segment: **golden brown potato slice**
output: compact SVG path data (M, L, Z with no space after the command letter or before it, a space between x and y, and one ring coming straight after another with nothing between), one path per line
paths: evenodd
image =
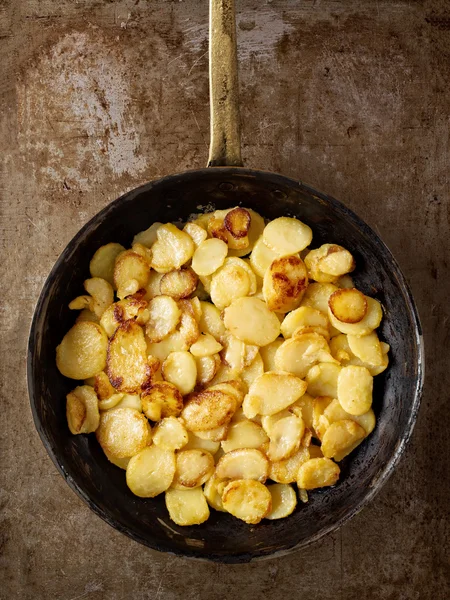
M309 460L301 465L298 472L297 483L300 489L310 490L334 485L339 478L340 470L338 465L328 458L315 458Z
M194 242L195 248L198 248L201 243L206 240L207 236L207 231L202 227L198 224L191 222L189 222L184 226L183 231L190 235Z
M200 335L200 332L193 308L189 300L181 300L177 303L182 312L178 331L185 343L185 350L188 350L198 339Z
M126 470L127 467L130 460L130 458L117 458L112 456L106 452L104 450L104 453L108 460L109 461L116 466L124 470Z
M299 306L308 284L308 278L306 268L302 260L297 256L285 256L280 258L276 258L265 272L263 286L263 295L269 309L273 311L285 313L295 309Z
M274 341L278 336L280 332L280 322L274 313L269 310L264 302L258 299L251 297L243 297L233 301L224 311L224 323L232 335L248 344L259 346L264 346Z
M72 434L90 433L95 431L99 427L100 418L97 397L93 388L87 385L83 385L76 388L66 396L66 415L69 428Z
M284 518L290 515L295 510L297 503L296 495L294 490L289 484L276 484L268 485L267 488L271 494L272 502L272 508L268 515L265 518L272 520Z
M332 363L324 362L314 366L307 372L306 379L308 386L308 393L312 396L329 396L333 398L337 398L338 388L338 380L341 370L340 366Z
M225 453L242 448L253 448L258 449L269 440L262 427L251 421L246 420L231 424L228 430L226 439L220 443Z
M249 524L256 524L269 514L272 506L271 495L267 488L258 481L250 480L237 480L230 483L225 487L222 497L222 502L224 507L227 512Z
M105 369L108 343L108 339L105 332L98 324L88 321L83 321L75 324L67 333L64 337L60 345L56 348L56 363L59 370L63 375L72 379L82 380L94 376Z
M336 319L344 323L352 323L352 324L360 322L364 317L366 315L368 306L366 297L358 290L354 288L346 289L339 289L332 294L329 299L329 309Z
M201 334L199 338L195 343L190 346L190 352L196 357L207 357L216 354L222 350L223 346L219 343L216 340L212 335L207 333L208 334Z
M168 382L163 381L153 383L150 388L144 390L141 396L143 410L148 419L154 421L158 421L162 418L175 417L179 415L183 407L183 399L181 393L176 386Z
M287 409L297 416L301 416L305 424L306 428L313 430L313 406L314 398L307 393L306 393Z
M264 243L275 252L281 256L291 255L301 251L311 243L312 237L312 232L311 228L297 219L288 217L280 217L269 222L264 229L263 236Z
M151 300L148 305L149 315L149 319L146 325L146 334L150 342L154 343L162 341L166 337L175 330L181 318L182 312L174 299L166 295L159 295Z
M236 409L236 402L235 397L230 394L217 389L214 386L200 392L196 393L190 395L183 409L182 414L187 429L194 432L211 430L229 423Z
M153 370L148 362L147 355L147 346L142 328L132 320L128 320L121 324L116 330L109 342L108 348L107 367L106 371L110 381L113 386L117 391L131 394L139 392L150 385Z
M377 334L374 332L365 336L360 336L348 335L347 340L352 353L363 362L375 367L383 365L383 355L381 346Z
M347 250L341 246L334 244L326 244L327 247L325 256L319 259L318 264L318 269L323 273L340 277L353 271L356 265L352 254Z
M153 431L153 443L164 449L174 451L184 447L188 441L188 434L180 420L174 417L168 417L163 419L158 423Z
M165 273L181 267L191 259L194 253L195 247L194 243L191 237L188 233L179 230L175 225L168 223L157 228L157 239L152 248L153 257L152 258L152 265L153 269L160 273Z
M224 262L224 267L231 267L235 266L240 268L244 270L247 274L249 278L249 283L250 285L248 295L252 295L256 293L257 289L257 279L255 274L249 262L245 258L245 260L238 257L231 257L226 258Z
M248 395L244 401L249 397L253 400L254 404L255 414L268 415L272 415L286 408L295 402L305 393L307 385L305 382L289 373L281 372L266 372L255 380L251 386Z
M126 394L120 393L114 393L108 398L103 400L99 400L98 405L99 410L108 410L115 407L119 405L123 399L125 395Z
M302 334L292 338L288 338L278 349L275 355L275 364L278 370L290 372L301 378L305 377L310 368L318 362L333 362L337 364L337 362L332 356L328 344L323 336L321 336L316 333Z
M316 283L314 282L309 284L301 303L302 306L307 306L318 310L328 315L328 302L331 295L338 289L337 286L331 283Z
M175 460L175 454L171 451L163 449L153 444L152 446L145 448L131 458L126 471L126 482L131 491L137 496L145 498L152 498L167 490L171 485L175 472L176 465Z
M195 251L192 260L192 267L194 272L199 276L206 277L216 272L223 264L227 255L228 247L224 241L213 237L202 242Z
M245 247L238 249L229 249L228 256L234 256L241 257L246 255L250 253L253 249L256 242L261 236L265 227L265 222L263 218L257 213L251 209L246 209L249 213L251 217L251 221L249 230L248 235L248 243Z
M236 207L228 212L224 220L224 225L227 230L232 236L234 238L241 238L246 237L249 231L251 222L251 217L249 212L245 209L241 207Z
M375 366L364 362L359 358L354 355L348 343L348 337L344 334L340 334L334 337L333 337L330 343L330 348L332 355L340 361L342 366L354 365L355 366L363 366L367 368L372 376L375 376L381 373L387 368L389 360L387 354L389 350L389 345L382 342L380 342L380 346L382 353L382 364L379 366Z
M162 362L173 352L186 351L190 348L189 347L185 339L179 331L174 331L166 337L160 342L152 343L146 337L147 347L147 353L157 358Z
M122 394L122 398L115 408L131 408L138 411L138 412L142 412L142 403L139 394Z
M270 441L267 457L273 462L284 460L290 457L298 451L305 430L305 426L302 418L290 413L289 415L279 419L271 428L269 435Z
M163 363L162 368L162 372L164 379L177 387L183 395L189 394L194 389L197 378L197 371L195 359L189 352L184 351L182 352L174 352L170 354Z
M90 321L98 324L99 323L99 319L96 314L89 309L85 308L86 309L82 309L76 320L76 322ZM70 309L70 304L69 307Z
M281 326L281 332L285 339L293 336L294 332L298 332L300 328L309 327L320 327L328 333L324 337L329 339L328 327L329 327L327 315L317 309L305 306L302 306L288 313L283 320Z
M95 376L94 389L99 401L109 399L113 394L117 393L115 389L111 384L107 375L105 372L100 372Z
M339 331L346 334L363 336L364 335L368 335L380 325L383 315L380 303L376 300L367 296L365 298L367 302L367 311L362 320L356 323L348 323L338 320L333 313L331 309L329 309L328 314L331 324L334 327ZM349 290L340 290L343 291L351 291Z
M108 243L108 244L101 246L95 253L90 262L89 269L90 267L90 273L92 277L98 277L104 279L113 286L114 282L114 274L115 262L118 255L125 251L125 249L122 245L115 243Z
M172 488L166 491L165 496L165 503L171 519L179 526L187 526L198 525L205 522L209 518L210 512L204 495L201 487L192 489L180 490Z
M209 478L204 487L204 494L207 501L210 506L216 510L222 512L226 512L223 506L222 499L223 490L229 482L228 480L222 480L214 474Z
M235 264L224 264L212 277L210 294L213 304L220 310L222 310L230 305L236 299L247 296L250 291L251 281L245 268Z
M301 446L298 451L289 458L285 460L277 461L270 464L269 478L274 481L285 484L292 483L297 481L297 476L300 465L309 460L310 456L309 449Z
M375 414L372 409L371 409L362 415L351 415L344 410L338 400L334 399L326 408L323 414L330 424L342 420L353 420L365 430L365 436L369 435L374 429L376 422Z
M114 285L117 290L117 296L121 299L130 294L127 286L130 281L137 281L137 290L143 288L148 284L150 269L146 260L141 256L130 250L120 254L116 259L114 270Z
M219 460L216 467L216 476L223 479L235 480L238 479L253 479L264 483L268 476L269 470L269 462L264 453L257 449L251 448L244 448L242 449L236 449L226 453Z
M103 328L109 337L112 337L119 324L131 319L135 319L138 324L141 324L142 318L145 314L145 319L148 319L147 306L148 306L147 301L142 298L139 293L135 295L119 301L109 306L104 312L100 320L100 324Z
M144 288L146 292L145 300L149 301L160 294L160 282L165 273L159 273L152 269L150 271L148 284Z
M190 267L183 267L177 270L171 271L163 275L160 282L160 290L161 294L169 296L176 299L186 298L192 294L196 288L198 279L197 276Z
M221 341L222 336L225 334L225 326L221 318L219 309L210 302L201 301L202 314L199 323L200 331L203 333L212 335L217 341Z
M200 449L189 449L178 452L176 456L176 471L172 486L176 488L194 488L202 485L214 474L215 465L213 457L208 451Z
M328 396L319 396L313 399L313 427L317 437L321 440L323 437L326 430L330 424L328 420L324 415L326 408L332 403L333 399Z
M339 420L329 425L324 434L322 441L321 449L325 457L330 458L336 458L338 455L340 460L350 453L363 440L366 435L365 430L359 424L352 420Z
M221 364L220 356L217 354L211 356L195 357L195 359L197 370L197 382L200 386L204 386L211 382L216 374Z
M228 243L229 236L227 231L224 225L223 219L213 216L208 222L208 232L211 237L223 241L224 243Z
M371 408L372 402L373 378L369 371L364 367L350 365L341 369L337 383L337 398L345 411L352 415L363 415Z
M112 456L119 458L124 458L133 456L148 445L151 441L151 429L147 420L143 414L132 408L115 408L105 412L100 415L100 423L96 433L97 439L102 448Z
M158 228L163 224L159 222L155 222L147 229L135 235L133 241L133 245L138 243L143 245L147 247L147 248L151 248L157 239L157 232Z

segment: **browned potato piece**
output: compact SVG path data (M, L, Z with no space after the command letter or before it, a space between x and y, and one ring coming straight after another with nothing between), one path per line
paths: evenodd
M141 256L130 250L122 253L117 257L114 269L114 283L115 287L118 291L117 294L120 299L124 298L127 295L132 295L121 290L127 290L127 284L132 280L136 281L138 285L137 289L145 288L149 280L150 269L146 260Z
M211 356L195 357L195 359L197 370L197 382L201 387L207 384L213 379L217 372L221 364L220 356L217 354Z
M157 240L152 247L152 268L160 273L166 273L175 269L178 269L192 258L195 248L193 240L189 234L178 229L174 224L169 223L161 226L157 229Z
M150 385L151 381L152 369L148 362L147 355L147 346L142 328L132 320L127 320L119 326L109 342L107 362L107 373L111 383L115 389L121 392L133 394L138 393Z
M175 417L180 414L183 407L183 398L176 386L168 382L160 381L152 384L150 388L144 390L141 396L143 410L148 419L154 421L158 421L163 418L174 416Z
M66 414L69 428L72 434L90 433L95 431L98 427L100 418L97 397L94 390L91 386L86 385L79 386L67 395Z
M213 475L215 466L213 456L207 451L200 449L192 449L188 450L183 450L177 453L176 458L176 471L172 487L194 488L202 485Z
M340 473L340 467L328 458L315 458L309 460L301 465L299 469L297 480L298 487L301 489L310 490L334 485L337 481Z
M161 294L169 296L176 299L186 298L192 294L196 287L198 279L197 276L190 267L184 267L180 269L168 272L169 273L164 274L160 282L160 290Z
M90 262L89 269L90 267L90 273L92 277L99 277L104 279L113 286L114 282L114 274L115 262L118 255L125 251L125 249L121 244L115 243L108 243L108 244L101 246L95 253Z
M294 482L297 480L297 476L300 465L310 459L309 449L301 446L297 452L287 459L273 462L270 465L269 478L276 482L285 484Z
M365 295L355 288L343 288L336 291L329 297L329 307L334 316L340 321L346 323L357 323L363 319L367 312L367 301Z
M209 235L213 238L217 238L226 243L228 242L228 237L226 228L225 228L223 220L218 218L212 217L208 223L208 231Z
M231 234L233 238L237 238L237 239L245 237L248 234L251 222L251 217L249 213L246 209L240 207L236 207L227 213L224 220L224 225L227 231Z
M117 458L124 458L133 456L148 445L151 441L151 429L147 420L143 414L132 408L114 408L101 414L99 427L96 432L97 439L102 448L109 454Z
M225 509L234 516L249 524L257 524L270 513L272 506L272 498L270 492L264 485L257 481L251 480L238 480L230 483L225 487L222 497L222 502Z
M333 423L326 429L322 441L321 449L325 457L330 458L335 458L339 456L341 460L345 455L349 453L363 440L366 435L365 430L359 424L352 420L340 420Z
M211 478L207 481L204 487L204 494L209 505L216 510L222 512L226 512L223 506L222 501L222 494L224 489L229 482L226 480L222 480L213 474Z
M94 387L96 393L99 400L106 400L111 396L116 393L116 391L111 384L107 375L105 372L100 372L95 376L95 380Z
M187 429L194 432L210 430L229 423L236 409L236 401L233 396L218 389L214 386L198 393L194 393L189 396L181 414L185 422Z
M210 513L206 499L201 487L189 489L177 489L171 488L166 491L165 496L165 503L171 519L179 526L187 526L198 525L206 521L209 517Z
M298 308L308 284L308 278L306 268L302 260L297 256L285 256L274 260L264 274L263 292L264 298L270 310L284 313Z
M339 277L351 272L355 269L355 262L351 253L341 246L334 244L326 244L327 248L326 254L318 260L318 267L323 273Z
M103 329L97 324L90 321L83 321L75 324L64 337L61 343L56 349L56 363L59 370L63 375L72 379L81 380L94 376L105 369L108 339Z

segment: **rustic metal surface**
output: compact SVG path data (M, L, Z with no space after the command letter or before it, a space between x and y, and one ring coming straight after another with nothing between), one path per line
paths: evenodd
M427 353L427 384L418 423L408 452L391 480L372 504L337 533L299 554L259 564L234 567L192 563L146 550L104 524L70 491L47 457L32 424L25 384L25 348L32 311L45 277L62 249L86 220L120 193L155 177L206 164L208 132L207 53L207 2L68 0L15 0L0 2L0 157L2 314L0 375L2 380L1 493L1 598L77 599L203 599L304 597L358 599L447 599L449 594L449 435L448 310L449 202L448 186L450 49L450 10L446 1L272 1L240 0L238 26L243 132L243 158L247 165L277 171L302 180L342 200L373 226L393 250L412 286L421 314Z

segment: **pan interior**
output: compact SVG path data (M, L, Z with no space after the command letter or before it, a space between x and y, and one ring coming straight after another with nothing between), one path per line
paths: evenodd
M28 364L29 389L35 423L49 454L72 488L79 493L98 514L118 529L153 548L185 555L228 562L245 561L305 545L331 530L357 511L387 477L410 434L417 413L422 379L420 328L414 306L403 277L390 253L374 232L341 204L299 183L277 175L235 168L214 168L171 176L138 188L113 202L86 225L64 251L50 274L38 303L31 331ZM358 265L353 277L358 288L381 301L386 314L380 329L380 337L391 345L390 364L385 373L375 378L373 407L377 417L377 427L365 442L341 464L341 480L336 487L310 493L310 502L302 505L288 518L249 526L226 514L212 511L210 519L202 526L178 527L169 519L162 496L149 500L137 498L127 489L124 472L107 461L93 435L71 436L68 430L65 415L65 396L76 384L61 376L55 366L55 349L77 316L67 308L68 302L82 292L82 283L89 275L89 260L100 245L114 241L130 246L134 234L156 221L173 222L186 220L191 213L236 205L250 207L269 219L284 215L295 216L313 228L313 248L327 242L341 244L352 252Z

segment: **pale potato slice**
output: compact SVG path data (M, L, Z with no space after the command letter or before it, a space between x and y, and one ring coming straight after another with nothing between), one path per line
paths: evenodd
M355 287L354 282L351 276L347 274L342 276L337 280L336 285L340 288L353 288Z
M190 305L194 317L197 322L200 322L202 315L202 307L199 298L194 296L184 303L182 305L186 304L186 306Z
M336 458L338 455L341 459L347 455L363 440L366 435L364 428L352 420L339 420L329 425L324 434L322 441L321 449L325 457L330 458Z
M318 362L337 362L332 356L327 342L324 337L314 333L304 334L285 340L280 346L276 352L275 357L275 364L278 370L287 371L301 378L305 377L311 367Z
M248 295L250 291L251 282L247 270L238 265L232 264L227 264L220 268L212 277L210 293L211 299L213 303L218 309L222 310L227 307L235 300Z
M100 372L95 376L94 381L94 389L99 401L107 399L117 392L111 384L107 375L105 372Z
M76 320L76 322L90 321L98 324L99 323L99 319L96 314L89 309L87 308L83 308L85 309L82 309ZM69 307L70 309L70 304Z
M330 396L336 399L337 395L338 378L341 371L341 366L333 363L324 362L314 366L307 372L306 379L308 386L307 390L309 394L316 397L319 396Z
M240 373L244 368L246 348L246 344L234 336L226 333L222 338L224 348L221 357L224 364L228 366L237 373Z
M198 248L202 242L206 240L207 236L207 231L202 227L198 224L192 222L188 222L183 228L183 231L190 235L194 242L195 248Z
M165 273L159 273L151 268L149 276L149 280L145 288L146 293L145 300L149 301L160 294L160 282Z
M356 265L352 254L347 250L341 246L334 244L326 244L327 248L326 255L319 259L318 263L318 267L321 272L327 274L340 277L353 271Z
M297 219L288 217L280 217L269 222L264 229L263 236L264 243L275 252L281 256L291 255L301 251L311 243L312 237L312 232L311 228Z
M157 239L152 248L153 257L152 258L152 268L160 273L166 273L175 269L178 269L190 260L194 254L195 248L194 242L189 234L178 229L175 225L168 223L157 228Z
M94 376L105 369L108 343L108 338L101 326L90 321L83 321L75 324L66 334L60 344L56 349L56 362L58 370L65 376L72 379L82 380Z
M142 412L142 403L139 394L122 394L122 397L120 401L116 406L116 408L131 408L137 410L138 412Z
M256 293L257 289L257 279L255 274L251 266L247 261L237 257L227 257L224 262L224 267L234 265L243 269L248 274L249 280L250 285L248 295L252 295Z
M364 367L350 365L341 369L337 383L337 398L345 411L352 415L361 415L367 412L371 408L372 402L373 378L369 371Z
M264 364L262 358L258 352L250 365L245 367L240 374L240 376L246 387L246 391L248 391L255 380L259 377L264 373Z
M362 320L356 323L346 323L337 319L330 308L328 314L332 326L333 326L342 333L353 335L368 335L380 325L383 314L380 303L376 300L367 296L365 298L367 302L367 311ZM348 290L340 290L343 291L350 291Z
M179 333L185 343L187 350L199 339L200 332L193 308L189 300L180 300L178 304L182 311L179 329Z
M281 332L285 339L293 336L294 332L298 332L297 335L299 335L299 329L305 327L321 327L328 333L328 320L326 314L316 309L306 306L302 306L288 313L283 320L281 326Z
M241 380L237 379L233 379L225 382L221 382L214 385L214 389L216 389L233 396L236 402L236 406L239 407L241 406L245 393L244 386Z
M176 470L174 479L172 483L172 487L178 488L194 488L202 485L213 475L215 467L213 456L205 450L199 449L190 449L179 451L176 456Z
M258 481L250 480L237 480L230 483L225 487L222 497L222 502L224 507L227 512L249 524L257 524L270 513L272 505L271 495L267 488Z
M197 370L197 383L202 386L204 386L211 382L219 369L221 363L220 356L217 354L214 355L201 357L195 357L195 359Z
M69 303L68 308L71 310L80 310L89 309L89 310L93 309L93 298L88 295L83 295L77 297Z
M195 343L190 346L190 352L196 357L207 357L216 354L222 350L223 346L219 343L216 340L212 335L207 333L208 334L201 334L199 338Z
M227 436L229 425L225 423L225 425L220 426L210 430L202 431L196 431L197 437L202 438L204 441L219 442L223 441Z
M167 490L171 485L175 472L176 467L175 454L171 451L163 449L153 444L152 446L145 448L131 458L126 471L126 482L131 491L137 496L145 498L152 498Z
M228 480L223 480L219 478L214 474L208 480L205 485L203 490L205 498L210 506L216 510L222 512L226 512L223 506L222 500L222 496L224 489L229 482Z
M257 356L259 352L259 347L255 345L253 345L245 344L244 361L244 367L247 367L251 365Z
M302 326L295 330L292 337L298 337L302 335L311 333L315 333L322 336L329 342L330 336L330 329L317 326Z
M219 309L210 302L200 301L202 313L199 323L200 331L205 334L207 333L213 336L217 341L221 341L222 336L225 334L225 326L221 317Z
M305 382L289 373L281 372L266 372L256 379L250 387L248 397L250 397L257 414L266 415L272 415L286 408L295 402L305 393L307 385Z
M301 416L305 424L305 427L311 430L313 429L313 408L314 398L307 393L306 393L287 409L297 416Z
M290 415L280 419L272 426L269 434L270 442L268 452L268 458L272 461L280 461L288 458L298 451L305 430L304 419L293 414L288 414Z
M264 483L268 476L269 470L269 462L264 453L257 449L251 448L240 448L228 452L221 457L216 466L216 476L222 479L236 480L245 479L252 479Z
M310 490L334 485L339 478L340 470L338 465L328 458L314 458L309 460L301 465L298 472L297 483L300 489Z
M261 425L268 436L270 437L273 428L276 423L281 419L292 416L292 414L287 408L281 411L272 415L266 415L261 417ZM268 452L268 447L267 450Z
M242 448L253 448L257 449L269 440L268 436L260 426L253 422L246 420L231 424L228 430L226 439L221 442L221 446L225 453Z
M302 306L307 306L318 310L328 315L328 302L331 295L338 289L337 286L331 283L313 283L315 282L309 284L301 303Z
M108 348L107 367L106 371L110 381L114 388L119 392L130 393L138 393L143 389L150 384L152 374L154 370L149 363L147 357L147 346L142 328L132 320L128 320L121 324L116 330L109 342Z
M205 277L214 274L223 264L228 252L228 246L223 240L215 238L210 238L202 242L195 251L192 260L192 268L197 275Z
M180 352L174 352L168 355L162 365L162 372L164 379L177 387L183 395L189 394L194 389L197 378L197 369L194 357L189 352L184 351Z
M342 420L352 420L359 424L365 431L366 436L372 432L376 423L375 415L372 409L371 409L362 415L351 415L344 410L338 400L334 399L326 408L323 414L330 424Z
M277 483L277 484L268 485L267 488L271 494L272 502L272 508L265 518L270 520L274 520L284 518L290 515L295 510L297 503L296 495L294 490L290 485Z
M87 385L77 387L66 396L66 415L69 428L72 434L90 433L96 431L99 425L100 419L97 396L93 388Z
M308 278L306 268L302 260L297 256L285 256L280 258L276 258L265 272L263 284L263 295L269 309L273 311L284 313L298 308L308 285Z
M181 318L182 312L174 299L166 295L159 295L151 300L148 305L149 315L149 319L146 325L146 334L150 342L154 343L162 341L166 337L175 330Z
M135 253L139 255L145 260L149 267L151 266L152 255L152 251L144 245L140 243L134 243L132 246L131 250Z
M328 396L319 396L313 399L313 428L318 439L322 439L326 430L330 424L328 420L324 415L326 408L332 403L333 399Z
M183 448L188 442L188 434L182 423L176 417L168 417L161 420L156 426L153 431L153 443L164 449L174 451Z
M102 246L96 251L91 260L89 266L91 277L98 277L104 279L113 286L114 282L114 274L115 262L118 255L125 251L125 249L121 244L115 243L109 243Z
M372 376L375 376L381 373L387 368L389 360L387 354L389 350L389 345L382 342L380 342L380 346L382 353L382 364L379 366L375 366L364 362L353 354L348 343L348 337L344 334L340 334L334 337L333 337L330 343L330 348L332 355L340 361L342 366L354 365L357 366L362 366L367 368Z
M162 381L153 383L150 388L146 389L141 395L142 407L145 414L151 421L158 421L162 418L175 417L179 415L183 407L183 399L181 394L177 387L169 382Z
M235 397L228 393L221 391L214 386L197 393L191 394L188 399L183 409L182 414L187 429L196 433L202 431L208 431L228 424L232 417L236 409L236 401Z
M180 331L174 331L166 337L161 342L151 343L147 337L147 353L157 358L162 362L173 352L186 351L190 348Z
M215 442L211 440L201 438L192 432L188 431L188 443L184 446L184 450L196 449L200 449L208 451L213 456L216 454L220 447L220 441Z
M263 362L264 371L272 371L277 370L275 362L275 356L278 349L282 344L284 340L282 338L278 338L269 344L261 348L260 348L259 352Z
M274 341L278 336L280 332L280 323L275 314L268 309L264 302L258 299L251 297L243 297L234 301L224 310L224 324L231 334L248 344L259 346L264 346Z
M130 250L120 254L116 259L114 270L114 285L117 290L117 296L121 299L133 293L127 286L131 280L137 282L137 289L145 288L149 280L150 269L146 260L141 256Z
M213 379L211 381L209 385L214 386L221 383L228 382L235 379L240 377L241 373L238 373L228 366L221 362L217 371Z
M131 408L115 408L101 413L99 426L96 432L97 439L102 448L112 456L119 458L124 458L133 456L150 444L152 438L150 425L144 415L136 410Z
M352 353L363 362L371 365L372 366L383 366L383 355L380 343L376 333L374 332L365 336L360 336L348 335L347 340Z
M121 393L114 393L108 398L103 400L99 400L98 405L99 410L108 410L117 406L120 404L125 395Z
M201 488L181 490L172 488L166 491L165 496L165 503L171 519L179 526L189 526L202 524L209 518L210 514L209 508L205 497Z
M358 323L363 319L367 312L368 305L366 297L358 290L354 288L339 289L332 294L329 299L329 309L336 319L341 322L353 324Z
M103 450L105 455L110 462L116 466L124 470L126 470L127 467L130 460L130 458L117 458L109 454L104 450Z
M309 460L310 457L309 448L300 446L299 450L288 459L270 463L269 478L274 481L285 484L296 482L299 468L304 463Z
M263 278L267 270L275 259L279 257L279 254L278 254L272 250L264 243L263 236L261 236L257 241L254 246L253 250L250 256L250 262L253 269L256 274Z
M155 222L147 229L136 234L133 239L133 245L138 243L143 245L147 247L147 248L151 248L157 239L157 232L158 228L163 224L159 222Z
M169 296L176 299L186 298L192 294L196 288L198 277L190 267L183 267L177 270L171 271L163 275L160 282L160 290L161 294Z

